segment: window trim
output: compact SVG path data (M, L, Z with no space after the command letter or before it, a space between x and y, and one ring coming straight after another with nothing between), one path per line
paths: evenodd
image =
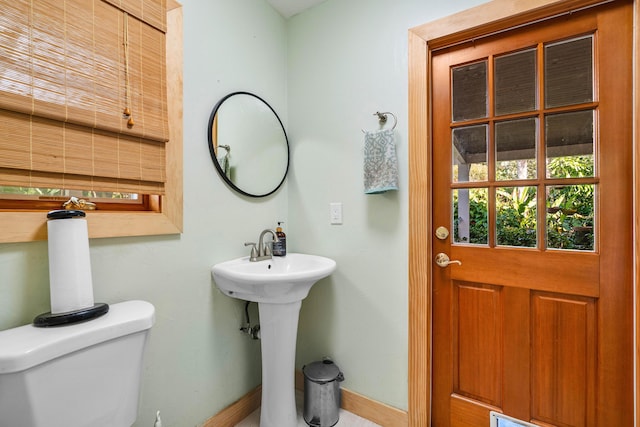
M165 195L160 197L158 212L135 212L91 211L87 213L88 230L90 238L158 235L182 233L183 228L183 93L182 89L183 69L183 14L182 7L176 0L167 0L166 59L171 58L166 67L168 120L169 128L169 141L166 146L166 172ZM0 243L25 242L47 239L46 217L47 211L0 211Z

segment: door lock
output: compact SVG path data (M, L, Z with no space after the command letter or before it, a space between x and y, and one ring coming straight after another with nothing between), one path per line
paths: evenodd
M446 227L442 226L440 226L435 230L435 234L438 239L443 240L447 239L447 238L449 235L449 231Z
M447 254L443 253L438 253L435 257L435 261L437 265L443 268L446 267L451 264L455 264L462 265L462 262L458 260L450 260L449 256Z

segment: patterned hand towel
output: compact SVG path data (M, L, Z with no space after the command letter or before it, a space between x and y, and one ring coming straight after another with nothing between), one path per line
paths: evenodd
M376 194L383 193L390 190L398 190L398 165L393 129L385 129L371 132L365 132L364 156L364 186L365 194Z
M230 178L230 155L228 151L226 153L219 156L218 157L218 162L222 170L227 177Z

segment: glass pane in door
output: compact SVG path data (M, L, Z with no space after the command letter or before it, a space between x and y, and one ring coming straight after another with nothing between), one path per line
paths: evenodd
M592 110L549 115L545 117L545 137L547 160L547 178L571 178L594 177L594 114Z
M513 120L495 123L496 167L496 180L510 180L535 179L537 174L536 170L537 164L536 160L537 122L537 118L525 118L527 119Z
M545 105L548 108L591 102L594 100L593 60L593 36L588 36L547 45L544 50L545 54L544 66L545 74L545 83L544 87Z
M502 246L529 247L533 248L537 246L537 188L533 186L527 186L523 187L504 187L496 189L496 244Z
M487 180L487 137L488 125L471 126L452 129L452 176L453 182L474 182Z
M559 249L585 250L590 251L594 250L595 232L594 225L595 215L594 200L595 184L582 185L552 186L547 188L547 198L546 202L547 210L546 220L547 226L547 248Z
M453 238L454 243L464 243L488 245L488 188L474 188L472 189L457 189L452 191L453 213L453 219L452 219L454 234Z
M495 115L500 115L517 113L536 110L537 104L537 96L536 49L530 49L528 50L519 52L498 57L494 60L495 110Z
M453 98L452 107L452 116L454 122L487 117L487 106L488 102L487 89L487 60L452 68L452 94Z

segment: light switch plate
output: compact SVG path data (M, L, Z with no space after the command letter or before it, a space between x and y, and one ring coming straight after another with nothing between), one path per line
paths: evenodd
M337 225L342 224L343 222L343 207L342 203L338 202L333 202L335 203L330 203L330 224Z

